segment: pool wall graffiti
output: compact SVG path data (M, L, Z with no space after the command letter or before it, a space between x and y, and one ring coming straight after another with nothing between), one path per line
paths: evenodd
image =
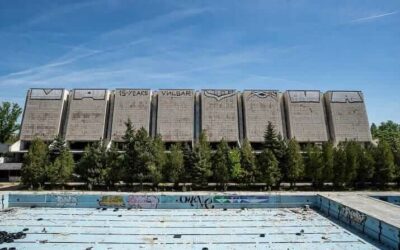
M370 215L365 214L360 211L354 209L327 198L323 196L317 195L316 202L316 207L324 214L347 224L353 228L365 234L378 241L395 248L399 250L400 242L400 233L399 229L391 225L377 219Z
M10 206L23 207L35 206L48 207L73 207L80 208L112 207L142 209L153 209L157 208L164 209L206 209L229 208L263 208L286 207L296 207L307 204L312 205L316 198L312 196L292 196L270 195L253 195L249 196L239 195L195 195L191 194L179 195L147 195L123 194L103 195L63 193L55 194L10 194Z

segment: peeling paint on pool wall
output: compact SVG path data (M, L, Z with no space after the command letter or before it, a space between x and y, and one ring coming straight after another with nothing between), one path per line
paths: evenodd
M343 205L339 205L339 216L342 215L346 218L348 219L349 223L355 223L360 225L364 225L367 218L368 217L364 214L349 207Z

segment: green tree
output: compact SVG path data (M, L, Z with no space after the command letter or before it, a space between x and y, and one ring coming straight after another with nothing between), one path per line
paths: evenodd
M46 169L49 163L48 147L43 141L36 137L32 142L29 148L28 152L25 156L21 171L21 180L24 185L28 185L32 187L41 187L44 183L46 179Z
M179 143L171 145L171 149L170 153L168 156L168 160L167 169L168 171L166 176L168 181L174 183L176 188L177 187L182 178L185 169L184 160L184 154Z
M277 159L273 153L270 149L264 149L260 155L259 154L258 168L259 172L260 180L261 181L265 183L269 189L274 186L278 184L281 177L282 177L281 172L279 168Z
M124 142L123 143L123 148L125 152L123 155L121 173L122 173L123 181L128 184L132 184L134 181L137 173L136 164L135 162L137 157L137 153L135 149L135 131L133 127L132 123L130 119L128 119L128 120L125 124L126 128L124 136L122 138Z
M19 105L15 103L11 104L10 102L3 102L0 106L0 143L4 143L9 142L15 136L13 136L15 132L20 128L19 124L17 124L17 121L22 112L22 110L19 106Z
M206 185L210 176L212 175L211 164L211 151L210 147L206 134L202 130L199 137L199 142L195 146L193 152L193 163L192 182L197 185Z
M308 144L305 151L304 161L305 165L305 174L307 178L309 178L312 182L314 187L318 187L319 188L323 186L324 180L324 167L321 149L317 146L313 144Z
M304 164L300 149L300 145L298 143L295 139L290 139L288 145L288 155L287 153L288 161L287 165L288 169L288 179L292 187L303 175L304 173Z
M357 170L359 167L359 160L361 148L360 144L354 141L349 141L344 143L344 147L346 154L345 180L346 184L346 185L351 186L349 185L354 185L357 175Z
M150 174L150 178L153 183L153 184L157 186L160 181L162 180L163 176L163 172L165 172L165 166L167 163L167 157L165 151L165 145L162 139L161 135L157 135L153 140L151 150L152 148L152 155L153 155L152 159L153 163L148 165L150 165L151 166L149 170Z
M361 149L359 153L359 166L357 170L357 182L363 187L367 181L371 179L373 177L375 169L375 160L373 156L373 148L372 146L368 146L368 147Z
M212 163L213 167L215 181L222 185L223 187L229 180L229 166L230 160L229 155L230 149L227 142L226 141L222 139L219 143L216 150L215 154L214 154Z
M330 142L326 142L322 144L322 159L323 171L322 169L323 175L323 180L327 182L332 182L333 180L334 159L334 148L332 143Z
M256 182L255 181L255 179L257 168L255 156L252 149L250 142L246 139L245 139L240 150L241 156L241 166L243 170L244 178L244 182L248 184Z
M243 168L241 164L241 150L237 148L233 148L229 153L229 160L230 172L231 180L236 181L234 182L240 183L244 182L246 177L246 172Z
M106 161L105 178L105 182L108 188L112 187L118 182L122 179L122 166L123 154L120 153L115 143L112 143L110 148L106 153Z
M68 146L65 140L62 136L57 136L54 140L49 146L49 148L50 160L53 161L65 150L69 150Z
M283 139L281 135L276 133L275 129L271 122L269 121L266 129L264 133L264 149L269 149L274 155L277 159L279 161L283 156L285 152L285 144L283 143Z
M82 180L83 180L87 183L89 190L95 185L99 185L105 183L107 172L107 150L104 141L98 141L91 144L86 147L80 160L77 165L77 170L80 175Z
M72 154L69 150L68 148L64 148L55 159L53 163L47 165L47 167L46 174L48 179L52 185L59 184L63 185L68 181L70 180L74 171L74 167L75 165L74 160Z
M338 145L338 146L334 151L334 156L333 175L333 183L335 187L339 187L343 185L346 181L346 175L345 177L346 169L345 171L347 162L346 164L347 159L346 156L346 152L343 146L342 145Z
M192 176L194 176L194 166L196 159L196 155L194 151L188 143L185 143L183 149L184 166L183 177L182 177L184 182L192 182Z
M134 142L134 149L136 157L134 160L134 166L128 174L134 175L134 180L140 183L142 188L143 181L149 176L153 183L157 184L161 178L161 173L159 168L156 164L154 160L154 144L151 138L145 129L141 128L136 132Z
M394 158L391 150L390 149L390 145L385 141L380 141L375 151L374 157L375 159L375 171L374 180L378 185L383 186L389 182L393 180L395 172Z

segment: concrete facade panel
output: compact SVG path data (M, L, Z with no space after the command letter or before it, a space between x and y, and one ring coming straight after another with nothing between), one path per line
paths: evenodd
M237 142L239 139L238 108L238 93L234 90L202 90L201 97L201 127L206 133L210 142L217 142L223 139L229 142Z
M284 136L284 126L282 114L282 94L277 91L261 90L246 90L243 94L243 100L244 110L245 132L246 138L251 142L260 143L264 141L264 133L269 121L274 125L276 132Z
M299 142L324 142L329 140L328 133L322 92L318 91L309 91L298 90L294 91L285 91L285 98L286 114L288 126L288 138L294 138Z
M173 90L164 89L166 90L160 90L157 95L158 100L157 111L157 134L161 135L164 141L169 142L189 142L193 140L194 136L194 90L183 89Z
M52 140L60 133L62 115L64 106L68 92L63 89L30 89L27 94L25 109L21 127L20 140L25 141L31 141L36 137L46 141Z
M325 100L326 102L329 120L329 124L332 138L335 142L339 142L349 140L353 140L361 142L368 142L372 141L369 125L363 94L359 91L328 91L325 95Z
M104 138L104 133L106 121L107 105L109 97L109 91L104 89L74 89L69 104L68 116L67 120L66 139L68 141L95 141Z
M151 90L147 89L116 89L114 97L113 114L111 134L111 139L115 141L122 141L122 138L125 133L126 127L125 123L130 119L134 128L137 130L143 127L149 132L150 122L151 98Z

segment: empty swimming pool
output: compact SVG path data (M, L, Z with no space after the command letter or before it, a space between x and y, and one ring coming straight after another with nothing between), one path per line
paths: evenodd
M148 209L104 208L53 208L37 207L35 208L9 208L0 212L0 231L5 231L10 233L25 232L26 236L9 243L2 243L0 247L13 247L20 249L161 249L289 249L378 249L375 246L313 210L301 208L234 209Z

